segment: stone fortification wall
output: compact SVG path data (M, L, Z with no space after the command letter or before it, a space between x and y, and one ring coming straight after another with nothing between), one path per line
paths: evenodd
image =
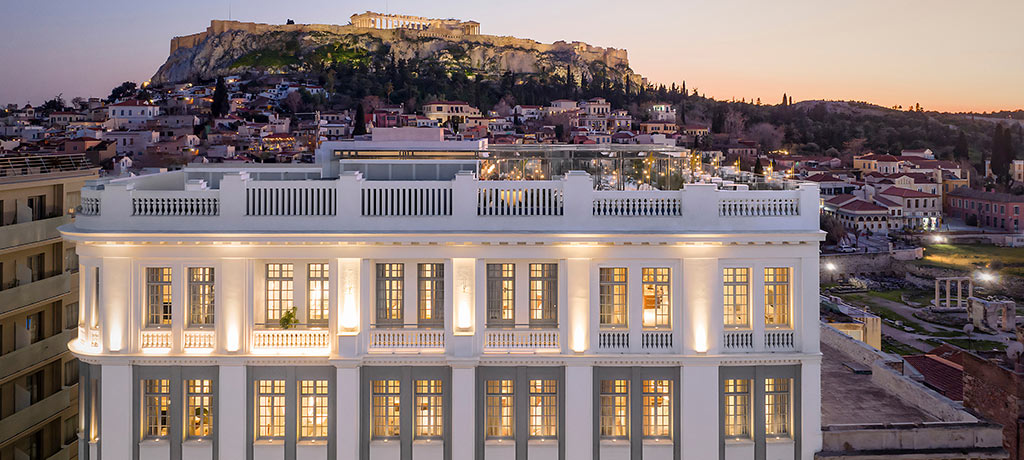
M599 47L580 42L568 42L560 41L549 44L540 43L534 40L505 36L483 35L462 35L452 32L439 35L437 30L393 29L379 29L360 27L350 25L304 24L277 25L235 21L213 20L205 32L172 38L170 46L170 55L179 49L196 47L208 37L231 31L238 31L254 34L260 34L272 32L322 32L340 35L349 34L369 34L386 40L430 38L437 38L478 43L499 47L520 48L543 53L550 52L574 52L586 61L601 61L610 67L628 67L628 59L627 50L621 49Z

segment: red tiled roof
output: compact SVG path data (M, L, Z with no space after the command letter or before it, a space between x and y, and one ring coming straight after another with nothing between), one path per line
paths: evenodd
M897 196L907 198L935 198L937 195L899 187L890 187L879 193L886 195Z
M931 354L922 355L905 356L904 360L923 375L925 384L952 400L957 401L963 401L963 367L947 359Z
M843 180L831 174L821 173L823 174L817 174L809 177L804 180L815 182L844 182Z
M874 199L877 203L883 206L892 207L900 207L900 205L899 204L895 202L880 196L875 196Z
M985 201L1012 203L1019 203L1024 202L1024 195L1013 195L1008 193L994 192L990 192L972 189L967 187L959 187L949 192L949 196L961 197Z
M826 203L834 205L839 206L856 198L853 194L840 194L826 201Z
M838 208L846 211L857 212L881 212L888 213L888 209L878 205L859 199L857 199L843 205Z

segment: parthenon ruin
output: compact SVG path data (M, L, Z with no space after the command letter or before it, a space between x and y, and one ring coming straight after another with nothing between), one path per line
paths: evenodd
M378 29L403 29L424 30L439 29L447 35L451 34L458 35L480 35L480 23L473 21L462 21L455 19L436 19L414 16L391 14L382 14L368 11L361 14L355 14L350 17L351 24L358 27Z

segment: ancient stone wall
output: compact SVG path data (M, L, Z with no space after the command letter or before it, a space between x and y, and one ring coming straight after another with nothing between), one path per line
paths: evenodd
M970 353L963 353L964 379L964 406L1003 426L1003 445L1010 453L1010 459L1018 459L1020 454L1024 452L1021 445L1022 441L1020 434L1022 427L1021 418L1024 413L1024 376Z

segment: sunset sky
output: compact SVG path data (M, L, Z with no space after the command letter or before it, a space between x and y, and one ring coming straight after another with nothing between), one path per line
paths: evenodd
M719 99L761 98L764 103L777 103L786 92L796 101L811 99L862 100L885 106L921 104L926 110L986 111L1024 108L1024 1L1018 0L858 0L854 1L780 0L551 1L521 0L513 2L431 0L350 1L328 0L182 0L167 2L110 0L96 1L66 0L22 1L6 2L0 21L3 45L0 49L0 103L38 104L60 92L69 100L75 96L104 96L123 80L146 81L167 57L170 37L203 31L212 19L227 19L230 7L231 19L282 24L289 18L301 23L347 23L351 14L368 10L434 17L454 17L480 21L485 34L518 36L543 42L580 40L594 45L628 49L632 69L657 83L686 82L688 87Z

